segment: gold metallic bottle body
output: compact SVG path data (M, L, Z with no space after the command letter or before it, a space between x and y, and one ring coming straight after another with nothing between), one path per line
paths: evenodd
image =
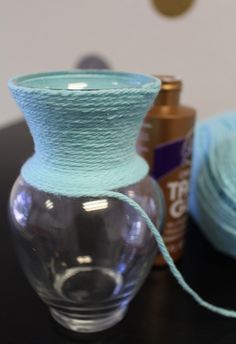
M193 132L195 121L195 110L189 107L179 105L179 97L182 85L181 81L173 77L159 76L162 81L162 89L154 105L145 119L140 136L138 144L138 149L141 155L145 158L149 165L151 174L158 182L162 189L166 203L166 219L163 234L164 240L172 257L176 261L182 256L187 218L187 209L191 162ZM165 265L165 262L161 255L156 257L155 265Z

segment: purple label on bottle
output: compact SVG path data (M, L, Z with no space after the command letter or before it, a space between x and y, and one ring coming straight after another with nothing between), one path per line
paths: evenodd
M192 135L188 134L186 138L182 138L178 140L170 142L166 144L160 145L154 149L154 159L153 170L152 174L155 179L159 179L184 163L191 158L192 148Z

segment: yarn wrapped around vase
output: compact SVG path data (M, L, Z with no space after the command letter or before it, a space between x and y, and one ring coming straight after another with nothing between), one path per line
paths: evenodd
M201 230L216 249L233 257L236 258L236 160L236 112L225 113L215 118L198 125L196 131L194 145L193 163L191 184L190 205L190 212L197 222Z
M44 192L65 196L74 197L88 196L93 197L106 197L122 201L131 207L144 221L158 244L159 248L173 275L182 288L200 305L211 311L224 316L236 318L236 311L216 306L206 301L188 285L169 253L158 229L144 209L130 196L122 193L118 189L139 181L147 175L148 167L146 163L135 151L135 143L144 115L148 110L154 99L160 87L160 81L152 77L141 75L134 77L128 73L97 71L74 71L70 72L66 71L18 77L10 80L9 87L20 108L24 114L35 142L35 154L22 166L21 173L24 180L30 185ZM196 154L199 164L194 172L193 177L199 172L201 164L206 161L209 143L206 136L203 142L202 150ZM230 121L222 125L228 128L232 125ZM92 85L90 89L86 91L87 83ZM82 127L82 134L77 132ZM119 152L114 155L114 149ZM207 126L204 130L210 130ZM200 130L199 135L203 136Z

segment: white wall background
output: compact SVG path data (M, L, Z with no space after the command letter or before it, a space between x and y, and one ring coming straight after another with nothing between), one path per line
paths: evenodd
M66 69L74 67L79 58L90 53L100 54L105 57L115 69L149 73L172 73L183 78L185 85L183 97L184 102L196 107L201 118L213 115L224 110L236 109L236 0L197 0L191 10L184 15L174 19L165 18L154 10L150 0L37 0L0 0L0 127L21 118L19 111L10 96L7 87L7 81L12 75L50 70Z

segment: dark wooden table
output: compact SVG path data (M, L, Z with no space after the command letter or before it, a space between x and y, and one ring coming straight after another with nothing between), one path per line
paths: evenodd
M167 269L157 269L152 271L143 287L131 304L127 315L122 322L110 330L95 335L77 335L63 329L52 320L46 307L28 284L18 264L10 238L7 216L7 205L10 189L24 160L32 153L32 141L24 123L18 123L7 128L0 130L0 159L1 163L0 176L0 281L0 344L52 344L92 343L101 344L105 343L114 344L136 343L153 344L210 344L214 343L225 344L236 344L236 320L224 318L209 312L197 305L178 285ZM208 300L219 305L236 309L236 261L217 253L205 240L194 223L190 220L185 253L183 259L178 265L186 279L198 292Z

